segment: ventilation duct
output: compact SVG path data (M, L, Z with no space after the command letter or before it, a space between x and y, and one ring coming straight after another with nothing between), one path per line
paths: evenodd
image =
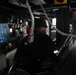
M43 0L33 0L29 1L36 5L46 4L47 3Z

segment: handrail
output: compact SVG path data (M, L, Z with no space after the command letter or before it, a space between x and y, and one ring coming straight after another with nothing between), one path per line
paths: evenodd
M18 60L14 61L16 62L13 62L12 66L10 67L7 75L11 75L10 74L13 68Z

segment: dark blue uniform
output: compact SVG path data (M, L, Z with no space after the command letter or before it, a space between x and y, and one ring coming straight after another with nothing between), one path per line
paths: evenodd
M55 46L54 48L54 44L49 36L45 34L37 34L36 36L35 34L34 40L35 41L27 45L25 45L26 38L24 38L20 45L16 54L16 58L15 56L16 59L20 57L22 61L21 60L22 68L31 73L35 72L35 70L37 70L39 66L38 59L42 60L39 62L43 62L47 61L48 57L53 63L55 60L55 55L53 53Z
M41 20L35 20L36 23L34 24L36 24L35 29L34 41L31 43L30 42L27 46L26 44L28 36L24 38L20 44L20 45L16 54L15 59L20 58L22 59L22 62L21 62L23 66L21 67L23 68L27 71L28 71L33 75L34 75L34 71L35 73L37 69L38 70L39 63L40 64L43 62L47 61L48 57L50 61L51 60L53 63L55 59L54 60L55 55L53 53L55 47L53 41L52 43L52 38L51 40L50 36L46 35L45 31L47 26L46 27L46 22L45 21L40 19ZM37 29L38 27L38 31Z

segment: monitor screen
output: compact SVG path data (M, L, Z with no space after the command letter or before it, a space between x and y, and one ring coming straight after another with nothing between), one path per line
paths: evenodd
M7 33L8 29L8 24L4 23L0 23L0 45L7 42L8 40L8 31Z

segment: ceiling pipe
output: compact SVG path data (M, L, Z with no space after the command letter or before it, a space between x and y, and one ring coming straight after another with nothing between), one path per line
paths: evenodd
M31 18L31 31L30 35L28 39L28 43L30 43L34 41L34 17L33 13L31 9L31 5L30 7L28 0L26 0L26 5L29 11Z

